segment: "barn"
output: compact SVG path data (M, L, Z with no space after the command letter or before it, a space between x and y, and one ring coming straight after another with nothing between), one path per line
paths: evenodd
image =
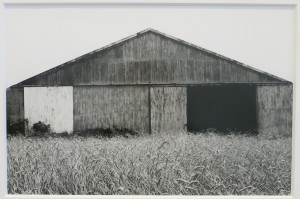
M109 128L114 126L128 128L139 132L152 134L173 131L200 131L208 128L244 130L255 130L262 134L270 134L288 136L292 134L292 83L285 80L197 46L152 29L148 29L67 62L12 86L7 89L7 119L12 122L26 118L29 122L29 127L40 120L51 125L52 129L57 133L65 131L73 132L96 128Z

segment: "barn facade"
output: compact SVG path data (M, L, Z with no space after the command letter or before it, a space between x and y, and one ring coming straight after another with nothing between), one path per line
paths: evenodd
M198 131L208 128L247 130L255 129L262 133L267 133L287 135L292 135L292 83L207 50L152 29L147 29L120 41L77 58L19 83L7 89L7 119L12 122L25 118L29 119L29 126L39 121L49 124L55 132L74 131L97 128L108 128L114 126L127 128L144 133L159 133L167 131Z

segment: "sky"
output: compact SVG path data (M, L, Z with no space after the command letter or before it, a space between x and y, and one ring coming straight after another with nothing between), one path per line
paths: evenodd
M294 12L292 7L248 7L236 6L232 7L226 6L220 7L212 6L192 7L146 7L138 6L134 7L110 6L85 7L67 6L62 7L56 6L47 7L29 6L7 7L6 12L6 25L5 29L6 41L6 87L10 86L84 54L102 47L148 28L152 28L228 57L293 82L294 62L294 42Z

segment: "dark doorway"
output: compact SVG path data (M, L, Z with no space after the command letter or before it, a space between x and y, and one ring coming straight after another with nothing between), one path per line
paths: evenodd
M211 128L219 130L225 133L232 130L239 131L250 131L254 132L257 128L256 107L256 87L249 85L235 85L231 84L229 85L199 86L189 86L187 89L187 127L188 131L200 131Z

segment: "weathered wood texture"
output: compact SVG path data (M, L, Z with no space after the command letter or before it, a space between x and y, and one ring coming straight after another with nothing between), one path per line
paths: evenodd
M149 111L148 100L149 96L148 87L138 86L79 86L74 88L74 130L77 131L95 128L111 128L114 126L127 128L141 132L149 133Z
M22 82L15 86L34 85L62 86L85 85L129 84L171 84L208 83L241 82L281 82L281 81L268 75L253 70L243 66L235 61L232 61L208 52L156 33L151 31L136 36L132 38L103 50L91 53L72 61L66 63Z
M6 95L6 102L7 116L7 120L13 123L17 122L19 120L23 120L24 118L24 89L22 88L15 88L7 90Z
M191 84L222 83L231 83L278 84L278 87L266 86L258 86L258 102L260 129L265 131L272 130L272 126L277 131L286 130L287 133L291 132L291 107L277 108L273 102L283 97L285 104L291 103L288 92L281 88L279 84L289 84L289 82L265 73L256 71L242 64L224 57L155 31L151 30L139 34L109 47L94 51L88 54L66 63L19 83L11 88L57 86L74 86L74 126L74 130L83 130L89 128L120 126L143 132L156 131L183 130L186 123L186 88L181 86ZM60 124L72 118L64 115L58 117L53 115L50 120L52 108L65 110L60 101L55 108L55 95L58 95L59 100L64 100L64 91L58 91L49 92L41 88L37 90L26 88L28 92L25 99L25 109L30 117L38 112L33 119L45 118L61 131ZM9 91L7 100L8 110L7 115L14 120L24 117L21 91ZM276 87L283 95L274 94ZM63 104L69 109L73 102ZM155 87L164 84L171 87ZM149 93L149 83L152 87ZM265 93L270 96L264 98ZM68 100L70 96L65 96ZM43 113L49 111L49 114Z
M60 133L65 131L69 132L73 131L73 87L25 87L24 90L25 118L29 119L29 128L31 128L33 124L40 121L50 125L53 132Z
M186 87L151 87L151 125L152 133L174 132L175 131L186 131L187 118L186 111L187 100Z
M273 136L277 137L286 136L292 136L292 85L285 85L283 86L257 86L257 106L258 122L258 126L260 133L265 134L265 136Z

